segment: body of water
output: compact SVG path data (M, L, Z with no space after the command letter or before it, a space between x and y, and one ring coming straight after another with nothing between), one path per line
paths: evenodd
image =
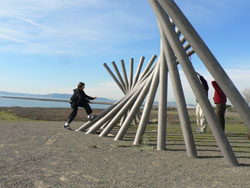
M42 101L30 100L16 99L0 98L0 107L32 107L49 108L71 108L69 103L67 102L60 102ZM94 109L105 109L109 107L109 105L108 105L90 104L90 106Z

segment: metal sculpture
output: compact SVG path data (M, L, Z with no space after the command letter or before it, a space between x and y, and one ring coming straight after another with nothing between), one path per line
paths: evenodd
M241 95L214 56L173 0L149 0L149 2L155 12L161 36L161 45L160 56L157 62L152 66L156 58L154 54L143 73L139 75L144 58L142 57L139 64L135 78L132 81L133 69L133 63L130 64L130 72L129 81L128 81L123 59L121 62L124 78L122 78L114 62L112 63L117 74L118 80L105 63L104 65L125 95L122 99L118 101L102 112L92 121L86 123L80 127L77 131L83 131L87 130L86 134L94 133L98 130L101 130L100 137L105 136L112 130L123 117L119 130L114 140L122 140L132 121L139 112L139 109L146 98L146 102L142 112L134 141L135 146L139 144L145 131L149 116L149 112L151 111L156 92L158 85L160 88L158 119L157 150L164 150L166 146L166 116L168 71L172 84L185 143L187 154L190 157L197 157L197 154L185 100L178 69L178 64L180 65L191 87L196 98L199 102L218 145L227 163L233 166L237 166L238 162L230 145L223 131L211 105L196 75L196 73L188 57L190 55L195 52L201 60L207 69L221 87L233 105L239 113L243 121L250 131L250 109ZM191 53L186 52L192 47Z

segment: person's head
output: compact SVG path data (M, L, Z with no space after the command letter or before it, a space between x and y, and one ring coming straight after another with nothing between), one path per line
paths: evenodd
M77 88L83 90L85 86L85 83L81 82L79 82Z

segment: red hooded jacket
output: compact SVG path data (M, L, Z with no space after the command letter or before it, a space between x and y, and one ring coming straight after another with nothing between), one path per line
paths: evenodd
M227 100L227 98L219 86L216 81L212 81L212 84L215 90L213 99L215 104L218 103L222 104L226 104Z

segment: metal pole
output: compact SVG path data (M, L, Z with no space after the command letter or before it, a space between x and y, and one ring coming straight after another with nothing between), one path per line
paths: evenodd
M163 44L161 39L161 48L160 55L161 53L160 68L160 90L159 101L158 120L158 125L157 144L157 150L165 150L166 148L166 128L167 124L166 120L167 116L166 109L167 111L167 95L168 77L168 69L164 51L163 50Z
M189 117L186 103L179 74L177 66L175 57L173 51L166 38L162 31L161 32L161 36L167 61L169 71L173 89L176 101L178 113L181 124L184 140L188 157L192 157L196 158L197 154L194 140L191 126Z
M107 125L108 125L111 120L108 121L100 127L100 130L104 130Z
M130 77L129 82L129 89L132 89L133 81L133 70L134 60L132 57L130 60L130 75L129 79Z
M98 115L96 118L91 121L89 121L84 124L79 128L76 130L74 131L83 131L87 129L93 125L95 123L105 116L106 114L114 108L115 108L115 106L121 102L125 97L124 98L118 101L103 111L99 114Z
M149 0L153 9L155 12L161 25L161 27L171 46L186 76L195 95L201 106L204 111L204 113L213 133L221 151L226 161L230 164L236 166L239 164L226 137L223 131L210 103L208 99L204 90L199 82L198 78L195 71L184 50L182 45L179 40L169 20L169 18L160 5L156 0ZM177 23L173 20L175 24ZM179 25L176 26L180 28ZM168 2L172 0L168 0Z
M137 70L136 74L134 79L132 88L135 87L136 84L138 80L141 69L145 58L144 56L141 56Z
M153 55L150 60L147 66L141 75L139 79L140 81L141 77L142 79L144 75L149 71L155 60L157 56L155 55Z
M123 116L127 113L128 109L131 108L136 100L140 93L143 88L141 87L142 88L138 89L134 95L130 97L130 98L115 115L115 117L114 115L111 121L101 133L99 136L100 137L107 136L107 135L117 124L122 117Z
M148 78L146 77L149 77L155 69L156 65L154 65L145 75L141 78L140 79L137 83L135 87L141 83L146 79ZM134 88L133 87L133 89L134 89Z
M127 91L128 93L129 87L128 80L126 70L124 63L124 60L119 61L121 62L121 66L123 71L123 75L125 82L126 93Z
M106 113L104 117L101 118L103 119L99 119L99 121L95 123L92 127L90 127L86 134L91 134L95 132L104 124L115 116L119 111L135 93L143 87L146 81L145 81L139 85L133 90L130 92L123 98L119 104L118 104L112 109ZM96 118L93 120L92 120L93 122Z
M154 100L158 85L159 85L159 72L162 59L162 53L159 60L158 59L158 64L156 72L154 74L153 80L151 84L147 100L145 104L141 119L141 120L138 127L134 141L134 145L139 145L142 137L146 129L146 126L148 122L149 117L152 107Z
M120 125L122 125L126 118L128 113L128 110L122 118L120 122Z
M110 74L113 79L117 84L124 94L126 93L124 88L123 88L121 84L113 73L110 69L106 63L104 63L104 66L106 69Z
M124 82L118 69L115 62L113 60L112 64L118 77L123 88L126 94L126 87Z
M144 86L147 80L147 79L150 75L151 71L155 70L154 69L154 66L138 83L134 88L127 93L125 97L116 103L114 103L118 105L111 106L114 108L112 108L108 111L106 110L102 113L106 112L105 113L104 115L100 114L93 120L87 123L85 124L87 125L81 127L85 128L85 127L89 128L90 127L89 124L93 125L88 131L86 134L93 133L97 130L105 123L110 119L114 117L114 116L122 107L122 106L126 104L126 103L129 99L131 97L139 90ZM95 122L95 124L91 123L93 121ZM97 120L101 120L99 121L97 123Z
M138 110L146 96L150 87L151 82L153 82L152 84L155 85L158 77L159 69L159 63L157 63L157 68L155 69L154 74L152 74L140 94L132 108L128 116L117 134L114 140L122 140L123 137L127 130L130 125L131 121L138 111ZM149 97L151 97L150 94ZM152 80L153 78L153 81Z
M199 57L220 86L229 99L232 104L238 111L241 118L248 128L250 132L250 109L248 105L238 90L230 79L217 60L210 50L190 23L185 16L174 2L173 0L158 0L163 8L173 20L194 50Z

